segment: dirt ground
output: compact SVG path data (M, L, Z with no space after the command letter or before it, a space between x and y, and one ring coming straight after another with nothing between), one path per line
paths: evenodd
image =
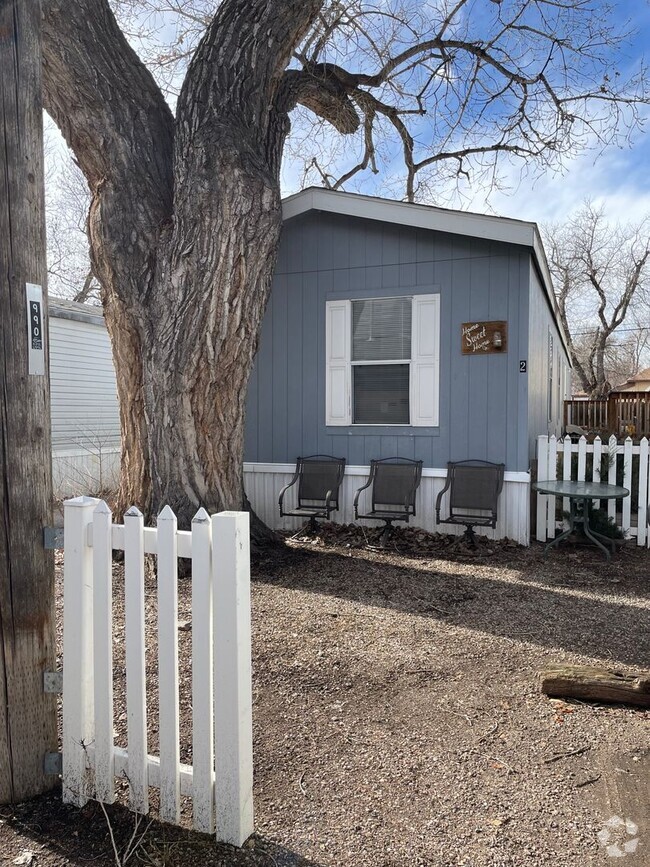
M480 545L478 557L444 539L409 530L397 532L387 553L367 546L371 533L344 529L293 539L253 565L255 835L242 851L216 845L211 839L152 821L127 863L293 867L408 867L412 865L552 865L556 867L610 864L612 857L626 856L625 864L650 866L650 712L629 707L547 699L540 693L538 671L557 663L600 663L627 671L650 667L650 552L626 545L610 564L594 549L568 545L543 558L541 545L525 549L506 543ZM119 865L134 829L134 817L118 804L105 815L95 803L80 810L61 805L59 791L13 808L0 808L0 856L8 865ZM116 565L116 726L121 743L125 725L121 671L121 568ZM149 662L150 751L156 751L156 685L155 638ZM182 760L191 761L189 683L183 676ZM180 634L182 675L189 670L191 626L187 623ZM155 636L155 579L146 586L150 634ZM189 580L181 581L180 620L190 620ZM191 803L185 804L184 821L191 823Z

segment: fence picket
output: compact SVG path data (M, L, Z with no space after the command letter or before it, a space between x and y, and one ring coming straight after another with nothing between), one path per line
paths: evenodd
M240 702L217 701L215 708L216 823L218 839L240 847L253 830L253 803L251 659L249 517L247 513L223 512L211 517L217 555L213 559L214 592L215 660L214 682L216 696L236 694Z
M629 496L623 498L622 503L622 527L625 533L628 534L631 526L631 505L632 483L632 439L627 437L624 444L623 461L624 461L623 470L623 486L630 492Z
M193 825L196 830L206 833L214 833L214 811L213 790L214 774L213 693L212 584L212 531L210 518L205 509L201 508L192 519L192 660L193 786ZM228 616L234 616L231 610Z
M572 460L572 442L570 437L566 436L562 444L563 454L563 481L571 480ZM570 511L570 502L568 498L563 498L562 503L562 508L563 516ZM563 517L563 525L564 529L568 529L568 520Z
M146 712L145 614L144 577L144 529L143 514L135 507L131 507L124 516L124 533L125 555L124 566L125 598L125 633L128 753L129 803L132 810L141 814L148 813L147 735Z
M645 437L640 441L639 448L638 500L637 513L637 545L645 545L648 534L648 466L649 446L648 439Z
M92 523L93 512L99 500L88 497L78 497L64 502L64 653L63 688L66 699L63 705L63 801L82 807L93 793L93 787L87 771L86 747L94 738L92 670L93 664L92 611L93 607L92 553L86 543L88 526Z
M180 820L180 772L178 642L178 605L177 588L178 570L177 519L170 507L166 505L157 519L158 541L158 585L159 708L160 780L160 818L164 821L178 824Z
M593 443L592 480L596 483L600 483L601 479L602 442L599 436L596 436ZM601 500L596 500L592 503L594 508L601 508Z
M105 502L101 501L94 510L93 525L93 546L92 551L94 582L94 594L93 617L95 732L95 798L106 803L113 803L115 796L113 714L113 652L112 607L112 518L111 511Z
M557 440L554 434L549 437L548 456L548 479L557 479ZM547 522L547 539L553 539L556 534L556 497L548 497Z
M549 496L537 493L536 537L538 541L546 541L547 535L547 517ZM539 436L537 440L537 453L538 459L537 476L539 482L548 480L548 436Z
M585 436L581 436L578 443L578 456L577 479L579 481L584 481L586 474L586 464L587 444Z
M617 446L617 441L615 436L611 435L609 439L608 448L609 461L608 466L608 484L615 485L616 481L618 455ZM616 500L610 499L607 506L608 515L612 520L616 521Z

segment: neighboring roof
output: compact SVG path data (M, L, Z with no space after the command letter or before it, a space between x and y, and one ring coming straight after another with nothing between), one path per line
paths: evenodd
M624 383L613 388L612 391L617 392L625 391L634 392L646 392L650 391L650 368L647 368L640 371L631 377Z
M316 187L311 187L283 199L283 219L287 220L312 210L321 211L372 220L519 245L530 249L566 351L569 357L567 341L557 314L557 307L550 273L540 233L536 223L507 218L442 208L435 206L409 203Z
M74 320L97 325L105 325L103 311L101 306L95 305L83 304L51 296L48 296L48 306L49 316L55 318Z

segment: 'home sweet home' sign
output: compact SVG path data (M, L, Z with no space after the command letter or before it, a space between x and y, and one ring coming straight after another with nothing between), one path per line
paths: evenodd
M473 354L504 353L507 348L507 321L480 321L462 323L461 350L463 354Z

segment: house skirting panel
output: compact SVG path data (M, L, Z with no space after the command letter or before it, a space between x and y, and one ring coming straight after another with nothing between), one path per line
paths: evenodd
M83 495L97 495L117 488L119 477L121 450L118 445L99 449L87 449L79 446L67 447L55 447L52 456L53 480L54 496L60 499Z
M278 494L282 487L289 483L296 468L291 464L244 463L244 484L247 495L255 511L264 522L274 529L298 529L303 522L300 518L279 517ZM529 545L530 515L530 474L523 472L506 472L503 490L499 502L497 526L495 530L477 528L477 532L490 538L509 538L523 545ZM420 527L429 532L442 532L452 534L463 534L464 528L445 524L435 527L435 499L445 483L447 469L425 468L416 501L416 516L409 525ZM356 490L364 485L368 478L369 466L348 466L341 489L340 508L333 516L335 522L350 523L354 521L353 502ZM446 516L446 505L443 500L442 516ZM363 521L364 526L372 526L373 522ZM293 501L286 499L284 504L288 505Z

